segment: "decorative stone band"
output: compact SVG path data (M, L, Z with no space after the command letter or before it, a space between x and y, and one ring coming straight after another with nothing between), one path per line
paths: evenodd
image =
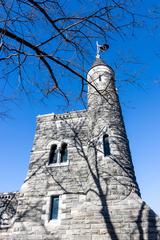
M61 120L73 118L82 117L86 116L87 111L85 110L81 110L79 111L75 111L67 113L62 114L58 114L50 113L52 114L39 115L37 116L37 120L40 121L49 120L47 121L54 120Z

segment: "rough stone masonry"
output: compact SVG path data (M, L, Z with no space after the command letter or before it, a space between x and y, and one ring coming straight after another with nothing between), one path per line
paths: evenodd
M4 193L0 195L0 240L102 240L156 240L160 239L160 219L141 198L133 167L128 141L125 129L120 105L115 86L114 71L98 57L87 74L88 86L88 109L86 110L61 114L48 114L37 117L37 127L28 170L27 176L19 192L17 193Z

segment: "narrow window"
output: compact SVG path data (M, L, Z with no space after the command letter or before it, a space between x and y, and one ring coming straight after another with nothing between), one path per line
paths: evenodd
M103 146L104 152L104 156L109 156L110 155L110 151L109 140L108 134L105 134L103 137Z
M64 143L61 145L61 151L60 149L61 157L60 162L62 163L67 161L67 156L68 158L67 154L68 156L67 145L68 144Z
M55 144L51 146L50 154L49 159L49 164L57 163L57 144L56 146Z
M50 220L55 219L59 218L58 217L59 203L59 196L52 196L51 199L50 216Z

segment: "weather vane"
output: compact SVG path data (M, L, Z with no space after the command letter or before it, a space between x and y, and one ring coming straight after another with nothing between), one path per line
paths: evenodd
M109 46L108 44L99 45L97 40L96 43L97 49L96 58L100 58L100 51L104 52L104 51L108 50Z

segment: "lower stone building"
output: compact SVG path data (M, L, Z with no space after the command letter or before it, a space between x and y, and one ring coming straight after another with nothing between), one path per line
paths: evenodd
M81 240L156 240L160 239L160 219L141 198L139 188L137 184L122 115L118 97L115 87L114 74L112 68L107 65L98 57L87 74L88 88L88 109L86 110L61 114L50 114L37 117L37 127L28 170L27 176L19 192L17 193L5 193L0 195L0 240Z

